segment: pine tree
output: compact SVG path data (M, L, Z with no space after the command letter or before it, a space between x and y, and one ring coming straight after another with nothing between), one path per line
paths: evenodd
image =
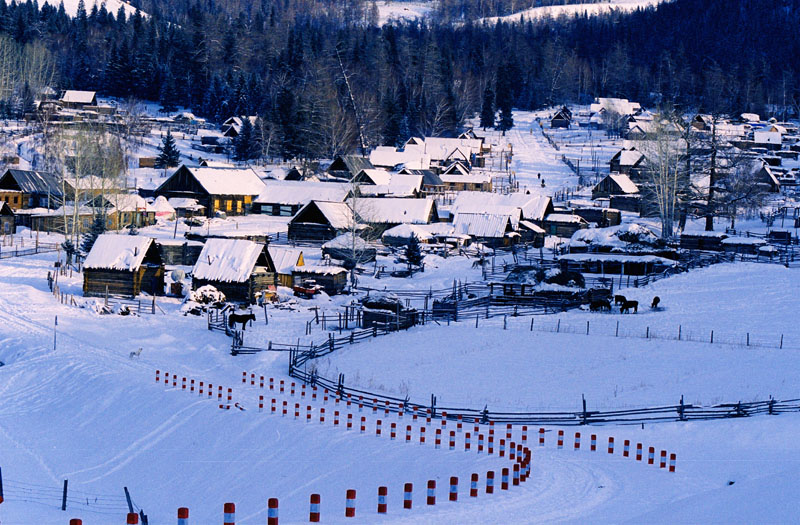
M163 169L176 166L180 163L180 152L177 148L173 137L172 136L170 131L168 129L166 136L164 137L162 145L158 148L160 152L156 159L155 166L156 168Z
M495 95L491 85L487 85L484 91L482 107L480 117L480 125L484 130L488 127L494 127L495 123Z
M236 160L241 161L247 161L258 157L260 152L260 147L250 117L244 115L242 126L238 136L234 140L234 155Z
M88 254L91 250L97 238L106 231L106 223L104 213L97 213L94 217L90 230L83 235L81 241L81 250L84 254Z
M501 130L503 135L514 126L512 112L514 83L513 72L513 66L509 64L503 64L498 69L496 87L496 103L500 112L499 117L499 121L496 126L497 129Z
M409 269L413 266L421 266L424 257L421 250L421 246L418 237L413 234L405 248L405 256L408 262Z

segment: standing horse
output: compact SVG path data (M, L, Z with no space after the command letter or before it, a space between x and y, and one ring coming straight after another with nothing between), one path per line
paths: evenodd
M633 300L629 301L626 300L620 308L620 313L629 313L632 308L634 313L638 313L638 301Z
M614 298L614 303L615 305L619 305L624 304L627 300L625 296L621 295L615 295Z
M228 317L228 324L229 328L233 328L236 323L240 323L242 326L242 331L245 331L247 322L249 321L254 322L256 318L254 313L242 314L230 313Z

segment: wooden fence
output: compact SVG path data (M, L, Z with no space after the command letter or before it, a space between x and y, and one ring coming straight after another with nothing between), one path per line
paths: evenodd
M18 246L6 247L0 246L0 260L4 259L27 256L43 253L49 253L59 251L61 246L57 243L37 243L36 245L30 248L26 248Z

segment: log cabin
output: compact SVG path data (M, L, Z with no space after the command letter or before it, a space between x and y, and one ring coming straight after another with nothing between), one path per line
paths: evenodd
M153 239L148 237L112 234L101 234L96 240L84 262L84 277L83 290L84 296L100 296L113 295L133 298L144 292L153 295L164 295L164 265L157 247Z
M194 290L206 285L211 285L224 294L228 301L241 303L254 304L259 296L276 292L276 269L266 245L249 240L210 238L206 242L192 271L192 285Z

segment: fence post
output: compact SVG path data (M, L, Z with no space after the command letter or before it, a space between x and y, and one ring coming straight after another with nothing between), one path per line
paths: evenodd
M679 325L678 339L679 341L681 340L682 332L682 325Z
M590 327L590 323L587 319L586 328L586 335L589 335Z
M616 321L616 324L615 337L618 337L619 335L619 321Z
M65 479L63 485L62 499L61 510L66 512L67 504L68 479Z
M713 344L714 340L713 342L714 336L713 338L714 334L714 332L715 331L711 330L710 343Z

